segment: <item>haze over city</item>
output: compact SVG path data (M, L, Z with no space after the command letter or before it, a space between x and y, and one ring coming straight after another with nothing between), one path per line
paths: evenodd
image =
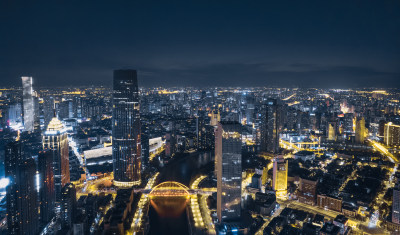
M136 1L123 1L116 3L105 1L66 1L62 2L44 1L40 4L33 2L2 1L0 7L0 28L3 33L0 45L0 86L19 84L18 77L26 75L37 77L37 86L110 85L111 71L116 68L136 68L139 73L139 80L142 86L251 86L343 88L352 87L391 87L400 85L400 46L400 3L396 1L366 1L332 2L320 1L283 2L261 1L174 1L170 2Z

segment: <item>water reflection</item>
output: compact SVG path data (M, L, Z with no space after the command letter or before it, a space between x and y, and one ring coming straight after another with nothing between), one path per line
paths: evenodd
M150 225L150 229L149 234L153 235L170 234L189 234L188 220L187 218L186 207L189 201L186 197L176 198L153 198L151 201L151 205L149 209ZM164 167L160 174L159 180L158 184L167 181L174 181L179 182L189 187L191 180L200 172L198 171L212 161L212 153L198 153L196 154L191 154L173 162Z
M180 216L184 211L189 201L188 197L184 197L180 196L182 197L156 197L150 200L151 204L151 205L156 211L159 216L165 218L179 218Z

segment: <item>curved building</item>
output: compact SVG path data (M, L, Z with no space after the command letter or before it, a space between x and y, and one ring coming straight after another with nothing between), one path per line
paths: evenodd
M114 173L114 185L124 187L129 187L135 185L139 185L141 181L140 168L141 170L141 137L140 114L139 93L138 89L137 74L136 70L114 70L113 89L113 97L112 138L113 171Z

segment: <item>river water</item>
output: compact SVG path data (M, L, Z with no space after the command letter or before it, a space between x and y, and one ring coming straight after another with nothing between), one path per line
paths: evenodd
M170 163L165 166L160 173L158 184L167 181L174 181L179 182L189 187L190 181L202 171L209 167L212 160L212 155L208 152L206 153L196 153L185 156L180 159ZM178 215L172 215L166 211L161 212L163 213L158 213L152 205L149 209L150 229L149 234L154 235L189 234L189 223L187 217L186 210L184 210ZM167 201L164 203L172 203Z

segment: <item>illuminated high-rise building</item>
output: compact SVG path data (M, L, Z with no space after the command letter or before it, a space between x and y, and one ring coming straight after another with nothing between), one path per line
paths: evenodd
M260 139L261 151L273 153L277 153L279 150L279 113L277 101L276 99L268 99L265 105L263 105L262 114L262 118Z
M217 214L220 222L224 222L237 219L240 217L241 201L241 185L242 177L241 179L242 172L241 163L242 159L241 148L242 143L241 134L241 130L242 126L237 122L219 122L217 128L215 138L215 165L217 176Z
M43 151L39 152L38 161L39 175L40 182L39 180L40 188L40 218L42 225L46 224L53 218L55 210L55 186L54 182L53 161L53 156L51 150Z
M286 161L282 156L278 156L274 159L273 166L273 190L275 190L277 196L285 196L287 193L287 187L288 167L288 161Z
M35 111L33 95L32 81L32 77L21 77L22 81L23 103L23 112L24 130L26 131L33 132L34 130L34 125L35 115L34 111Z
M217 126L219 121L221 121L220 113L219 110L214 110L211 114L210 125L213 126Z
M113 89L113 99L112 97L113 109L112 125L113 159L114 183L117 186L128 187L134 185L139 185L141 181L141 134L140 111L138 84L136 70L114 70Z
M399 146L400 144L400 125L396 125L391 122L387 123L386 123L384 127L384 141L386 145L391 147L394 146Z
M66 184L70 182L69 157L69 148L66 130L60 120L55 115L48 125L46 130L43 135L43 149L51 151L53 162L53 168L55 189L56 199L56 203L59 204L61 200L61 190Z
M38 207L36 182L35 178L36 172L36 165L34 159L26 157L23 150L22 143L19 141L15 141L6 145L5 150L5 177L10 178L10 185L7 186L6 192L7 214L7 220L8 234L13 235L25 234L29 235L33 235L37 234L39 226L38 214L39 212Z
M365 130L366 132L365 123L365 119L362 117L358 117L356 120L355 138L356 143L364 143L365 139Z
M331 141L336 141L337 137L338 128L337 127L337 122L335 121L330 121L332 122L328 122L327 132L328 140Z

